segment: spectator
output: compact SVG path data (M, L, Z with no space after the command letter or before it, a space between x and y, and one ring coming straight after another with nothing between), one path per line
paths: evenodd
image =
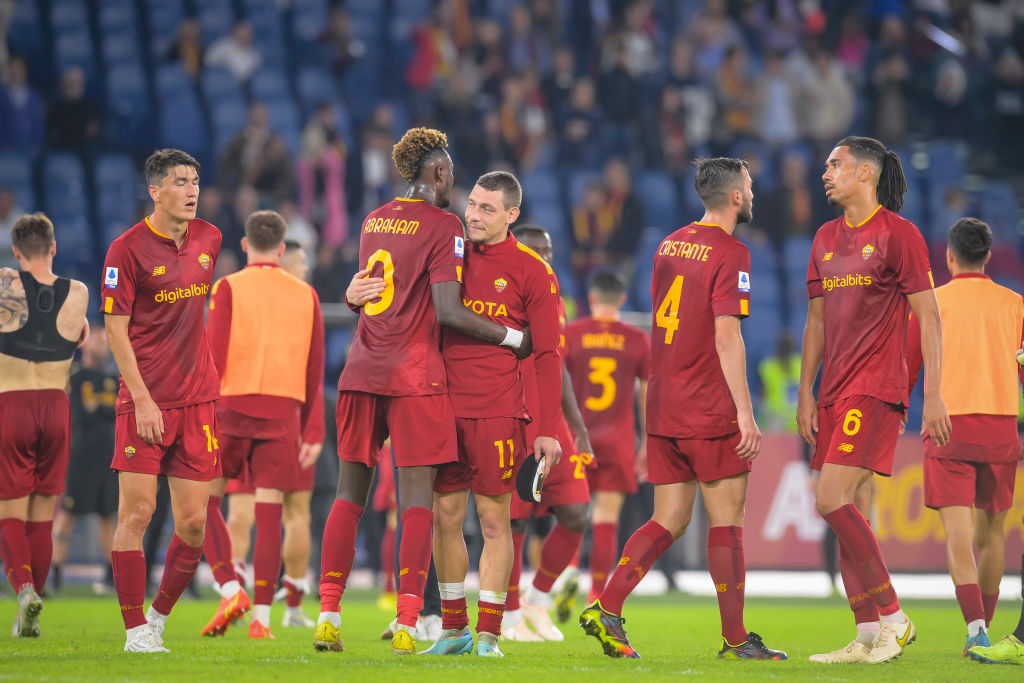
M321 222L323 238L331 244L340 245L347 239L349 230L345 186L347 149L338 131L338 112L332 104L324 102L318 105L314 114L303 131L300 146L300 158L296 165L299 187L300 212L303 216L314 218ZM313 262L311 252L309 262Z
M750 136L754 133L755 114L758 104L758 90L748 70L748 62L746 50L738 46L727 48L724 61L715 76L715 88L718 104L720 126L717 129L718 142L728 145L737 139Z
M836 55L850 73L859 77L863 72L869 51L871 46L871 42L864 30L863 23L860 17L855 13L851 13L844 16L841 21L839 40L836 51Z
M1021 132L1024 128L1024 62L1015 49L1008 47L1003 49L994 67L992 83L989 98L993 120L993 130L997 159L1001 169L1019 172L1021 155L1024 151L1024 143L1021 139Z
M799 382L801 358L799 353L795 351L793 340L789 332L784 330L778 337L774 355L767 357L758 364L758 372L761 382L762 393L759 419L765 432L780 432L793 434L797 433L796 416L797 403L796 396Z
M8 77L8 72L10 56L8 51L6 38L10 24L14 14L15 8L15 0L0 0L0 37L4 38L0 41L0 83Z
M571 262L578 289L582 290L588 273L593 269L607 263L606 247L615 227L615 218L608 204L608 195L604 183L598 180L593 180L587 184L581 202L573 210L573 248Z
M63 149L84 152L91 146L99 131L99 111L95 102L86 92L85 72L78 66L69 68L62 74L60 86L60 97L51 104L47 117L47 129L49 146L56 149Z
M630 72L627 63L628 56L621 35L617 35L608 46L613 56L611 65L600 77L598 90L599 94L598 98L607 123L606 132L617 153L628 153L628 149L633 125L640 111L637 104L641 99L641 90L638 82Z
M229 70L240 83L247 83L253 74L262 65L262 57L253 45L252 28L248 22L240 21L235 26L230 35L222 37L209 46L205 58L205 63L210 66L220 66Z
M795 141L800 136L794 106L793 84L787 72L782 54L777 52L770 52L766 57L764 72L759 80L760 93L759 110L757 129L762 139L772 147L782 147Z
M362 57L366 51L364 43L354 34L349 15L346 9L342 7L335 7L331 12L327 28L318 41L326 46L327 58L336 78L340 79L351 64Z
M264 198L274 203L292 196L293 186L293 176L289 154L282 138L271 130L267 108L261 104L255 104L250 107L247 125L227 146L221 158L219 179L222 187L231 191L241 185L251 185Z
M870 109L872 135L886 141L888 145L898 144L906 139L909 122L910 92L912 85L912 74L910 58L905 43L906 30L903 20L895 15L888 15L882 22L877 43L868 54L865 71L868 75L867 92Z
M535 68L542 72L548 72L551 66L552 48L548 36L535 30L530 8L524 3L512 5L509 10L508 22L509 26L509 34L506 39L507 51L507 61L510 69L517 71L530 67Z
M14 192L8 188L0 188L0 267L8 267L16 269L21 269L13 254L12 247L12 234L11 230L15 222L26 213L24 209L17 205Z
M284 219L287 227L286 236L288 241L293 241L298 243L305 254L305 264L315 263L317 248L320 241L315 227L299 210L295 202L291 200L285 200L277 205L277 210Z
M574 55L571 49L565 46L560 46L555 51L550 72L546 74L542 80L542 87L549 111L554 118L555 124L559 126L569 106L570 95L576 81L576 67Z
M819 50L814 54L812 62L814 67L810 78L800 84L797 96L798 105L796 109L801 121L801 129L804 136L812 140L820 150L829 147L838 139L845 135L851 125L855 111L855 95L851 81L842 66L826 50ZM894 144L891 140L887 138L887 144Z
M824 214L824 204L820 199L820 188L812 191L810 174L806 158L797 151L782 156L781 182L778 187L768 193L764 204L764 208L757 212L759 223L764 227L776 250L780 252L786 239L793 236L810 237L827 218Z
M34 156L41 148L45 138L45 111L43 103L38 93L28 82L28 71L26 61L16 56L9 60L9 80L0 91L0 149L14 150Z
M696 72L701 79L710 79L723 63L729 49L741 45L742 36L736 23L729 15L726 0L707 0L703 9L688 26L685 36L693 47Z
M187 73L194 78L197 77L203 64L203 48L199 23L195 18L186 18L180 24L174 41L165 55L165 61L180 62Z
M218 186L205 186L202 190L198 206L198 216L218 227L223 236L222 249L228 249L241 256L240 242L244 234L244 226L235 216L231 207L226 203L223 191Z
M348 285L351 278L351 273L347 275L343 272L338 256L338 249L323 242L317 249L315 265L312 276L312 284L322 302L339 302L343 301L344 292Z
M641 131L642 135L645 163L648 167L662 169L679 180L687 171L692 155L687 128L687 117L680 89L670 85L662 89L658 99L658 106L649 116Z
M523 74L510 75L502 82L502 99L498 109L504 146L512 153L509 159L516 169L523 166L530 167L540 152L547 128L547 120L541 104L535 72L529 70Z
M624 10L624 27L621 33L621 46L624 52L624 63L626 68L634 78L643 79L656 72L660 56L653 36L659 31L652 0L630 0Z
M584 166L592 166L599 163L602 155L599 146L602 129L602 120L595 106L596 102L594 83L590 78L580 78L573 88L570 101L570 106L563 121L560 138L562 149L560 158L563 163Z
M619 266L634 255L645 223L645 218L642 204L632 189L630 169L621 158L611 158L604 167L604 179L607 192L608 207L614 218L614 229L608 241L608 250L613 261Z

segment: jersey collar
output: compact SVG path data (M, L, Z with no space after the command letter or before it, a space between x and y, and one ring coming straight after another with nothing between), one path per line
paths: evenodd
M966 272L955 275L951 279L983 279L990 280L991 278L987 275L983 273L970 272Z
M874 218L882 207L883 206L879 204L871 213L868 217L863 220L856 225L852 225L846 218L844 214L844 222L848 227L853 228L858 228L864 225Z
M144 221L149 230L157 237L165 241L177 249L179 248L173 239L157 230L150 220L150 216L145 216ZM184 247L190 233L190 231L187 224L181 247Z

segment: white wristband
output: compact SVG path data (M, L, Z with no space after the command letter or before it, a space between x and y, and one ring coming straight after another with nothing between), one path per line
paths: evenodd
M506 346L515 349L519 349L522 345L524 338L523 332L506 326L506 336L500 343L501 346Z

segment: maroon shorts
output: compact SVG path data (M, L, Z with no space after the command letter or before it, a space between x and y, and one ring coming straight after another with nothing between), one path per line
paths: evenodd
M465 418L456 418L456 426L460 461L446 464L439 469L434 488L436 492L444 493L469 489L475 494L487 496L499 496L513 491L515 487L515 475L522 460L528 453L526 446L526 421L519 418L500 417L479 419Z
M66 393L61 389L0 392L0 500L13 500L33 494L56 495L64 491L69 459L71 427L70 403Z
M169 476L198 481L210 481L221 476L221 467L216 423L216 401L169 409L161 410L164 427L162 443L149 445L138 435L134 411L116 415L115 448L111 466L112 470L145 474Z
M512 497L511 519L526 519L532 515L541 516L552 514L554 507L576 504L586 504L590 502L590 490L587 482L586 469L592 459L576 453L575 441L567 424L563 418L558 433L558 440L562 448L562 454L559 462L551 471L544 483L542 497L540 503L533 503L521 500L517 494ZM532 454L532 444L528 444L527 451Z
M710 482L749 472L751 468L751 460L739 457L735 450L741 439L740 432L729 435L706 439L688 439L649 435L647 443L647 480L653 484L669 484L687 482L695 479L699 482Z
M636 450L631 440L628 442L621 438L615 437L605 440L591 438L595 461L586 471L590 491L609 491L630 494L635 493L638 489L636 473Z
M903 407L884 402L874 397L860 395L845 398L832 405L819 408L819 426L816 449L811 464L811 469L820 470L825 463L866 468L885 476L891 476Z
M1012 508L1015 484L1017 460L1000 462L975 462L943 457L934 457L928 452L931 439L925 441L924 475L925 506L935 509L952 506L976 507L991 516ZM951 442L940 449L931 446L931 451L947 449L957 442Z
M256 487L281 490L290 493L300 491L312 491L315 477L315 465L304 469L300 467L298 461L299 447L298 438L286 439L260 439L221 434L221 454L224 476L231 478L238 478L245 474L245 480L254 490Z
M397 467L438 465L458 460L453 412L447 394L426 396L392 397L352 391L340 391L336 414L338 433L338 454L340 459L373 467L377 466L384 441L391 436Z
M252 485L247 472L240 477L232 478L228 480L225 493L227 495L244 494L255 495L255 487Z
M393 455L390 447L384 447L379 458L379 466L376 471L376 479L377 483L374 493L372 503L373 509L379 512L385 512L397 509L397 496L393 463Z

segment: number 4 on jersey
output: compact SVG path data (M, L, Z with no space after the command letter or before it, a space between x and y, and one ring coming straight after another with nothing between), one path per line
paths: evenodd
M680 305L684 276L677 275L661 303L660 303L656 312L655 319L656 326L666 329L664 343L669 344L673 343L674 335L679 327L678 309Z

